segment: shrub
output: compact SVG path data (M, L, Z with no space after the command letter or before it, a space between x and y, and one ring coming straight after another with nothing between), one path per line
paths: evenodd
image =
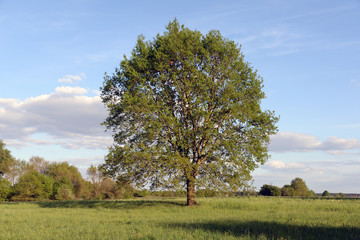
M60 200L73 200L75 196L74 193L74 188L70 180L64 177L58 181L54 183L53 190L53 199Z
M26 201L37 200L48 199L52 196L53 192L54 179L52 177L38 173L37 171L31 171L26 173L20 177L18 183L14 185L14 196L12 196L12 199L18 201Z
M329 192L326 190L322 193L323 198L324 197L330 197L331 196Z
M291 185L284 185L282 189L281 190L281 195L284 196L294 196L294 190Z
M261 187L259 194L259 195L268 196L281 196L281 189L279 187L271 185L265 184Z
M102 198L109 199L115 199L119 197L120 196L120 192L116 183L113 179L109 178L105 178L101 183L100 186L100 190L102 197Z
M64 184L65 185L61 185L57 190L57 193L55 197L56 200L73 200L74 198L73 188L69 186Z
M11 193L12 189L12 186L10 182L4 179L1 179L0 177L0 202L2 201L6 201L9 197Z

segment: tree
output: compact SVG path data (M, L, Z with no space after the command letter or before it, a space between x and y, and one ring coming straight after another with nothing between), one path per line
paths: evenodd
M340 198L346 198L346 195L345 194L340 192L341 193L336 194L335 197Z
M309 191L308 187L307 187L305 182L300 178L296 178L291 181L291 186L294 190L294 196L309 196Z
M119 188L118 187L118 186L114 180L110 178L106 178L101 181L100 190L101 193L103 198L108 199L114 199L118 197L121 193Z
M65 177L62 177L62 178L54 183L53 188L53 199L60 200L70 200L74 199L74 188L71 181Z
M2 163L12 159L13 158L10 151L7 148L6 150L6 145L0 138L0 168L2 167L1 165ZM0 170L2 170L1 168Z
M7 180L14 184L19 172L17 160L12 156L10 150L6 149L6 145L1 139L0 141L0 172L3 177Z
M14 196L11 198L14 200L19 200L23 201L36 200L48 199L52 196L53 192L54 179L52 177L38 173L37 171L30 171L19 177L19 181L14 185Z
M195 205L195 186L215 187L219 190L236 192L243 183L251 178L250 172L268 159L268 150L269 136L276 133L277 128L275 125L278 119L273 112L262 110L260 104L265 95L262 91L263 80L244 58L238 45L222 36L219 31L214 30L205 35L182 26L175 20L169 23L163 35L158 34L153 41L145 41L144 37L140 36L130 58L125 58L112 76L105 74L101 97L109 113L103 125L114 132L114 144L106 158L104 167L110 176L124 176L140 186L149 185L154 189L164 187L171 189L186 186L188 205Z
M322 197L330 197L330 193L326 190L322 193Z
M14 185L19 177L29 171L28 163L27 162L23 160L19 160L14 158L11 158L6 161L2 162L1 166L4 178L5 179L9 181Z
M44 160L44 158L37 156L32 156L29 160L29 169L34 170L42 174L45 174L47 172L49 164L50 164L49 162Z
M96 198L98 198L101 192L101 185L103 177L102 171L100 170L100 166L98 167L96 167L92 165L87 169L87 174L89 177L92 183L93 187L93 196Z
M12 186L10 182L4 179L1 179L0 177L0 202L3 201L7 200L12 190Z
M261 187L261 188L259 192L259 195L268 196L281 196L281 189L279 187L271 185L265 184Z
M57 182L64 178L69 180L72 183L75 195L75 197L79 198L82 197L82 194L85 182L80 173L78 169L74 166L69 165L69 163L65 162L56 163L55 161L55 163L51 163L48 167L47 174L53 177L55 180Z
M284 196L294 196L294 188L290 185L284 185L282 189L281 190L281 195Z

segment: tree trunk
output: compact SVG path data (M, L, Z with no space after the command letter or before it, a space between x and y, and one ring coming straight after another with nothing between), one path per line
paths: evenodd
M187 206L192 206L196 205L195 194L195 180L194 178L190 179L189 178L186 180L187 186Z

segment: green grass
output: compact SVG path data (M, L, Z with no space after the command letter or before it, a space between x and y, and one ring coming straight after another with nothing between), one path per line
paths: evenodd
M179 239L183 240L194 239L360 239L360 201L354 200L271 198L253 197L255 198L220 198L198 199L199 206L189 208L185 206L185 199L151 199L112 201L86 201L15 203L0 203L0 239Z

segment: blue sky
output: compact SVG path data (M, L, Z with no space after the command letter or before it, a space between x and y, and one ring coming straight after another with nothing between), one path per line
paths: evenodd
M254 186L258 188L264 184L285 185L297 176L303 178L309 187L317 192L328 190L332 192L359 192L360 172L360 0L315 0L289 1L285 0L237 1L88 1L84 0L60 1L20 1L0 0L0 136L15 157L26 160L35 155L50 161L66 161L78 167L84 174L88 165L101 163L112 141L110 136L100 124L107 116L98 96L105 72L112 73L125 55L129 55L135 44L138 35L142 34L149 40L165 30L165 25L176 17L183 24L191 29L199 30L204 34L213 29L220 30L225 37L239 43L246 58L264 79L264 88L267 98L263 103L263 109L275 110L280 117L278 134L272 138L270 149L272 158L254 172Z

